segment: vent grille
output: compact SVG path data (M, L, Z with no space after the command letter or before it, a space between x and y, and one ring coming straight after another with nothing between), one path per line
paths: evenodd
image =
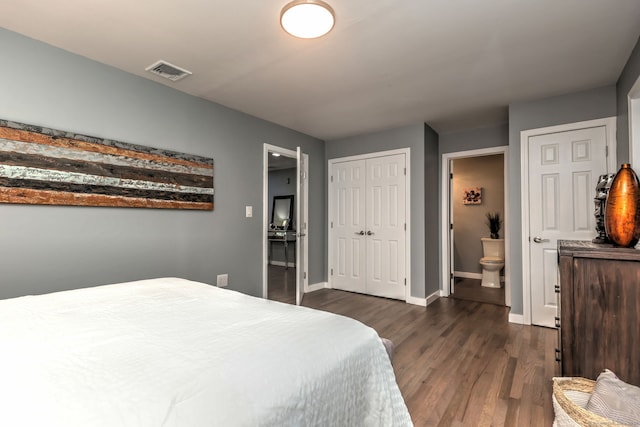
M147 67L145 70L162 77L168 79L172 81L177 81L192 74L192 72L172 64L163 60L161 60Z

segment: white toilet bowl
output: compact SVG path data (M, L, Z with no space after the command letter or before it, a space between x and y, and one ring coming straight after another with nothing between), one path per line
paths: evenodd
M482 280L481 285L485 287L497 288L501 288L500 273L505 264L504 253L504 239L498 239L482 238L483 252L484 256L479 260L482 267Z

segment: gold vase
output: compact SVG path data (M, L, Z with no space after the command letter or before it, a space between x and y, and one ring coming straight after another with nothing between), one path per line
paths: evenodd
M623 164L613 180L607 198L605 209L605 227L607 235L612 243L618 246L625 247L630 247L635 246L640 237L640 184L637 176L629 164Z

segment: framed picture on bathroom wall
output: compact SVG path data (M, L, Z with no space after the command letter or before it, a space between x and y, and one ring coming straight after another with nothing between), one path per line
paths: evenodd
M471 187L463 189L463 205L477 205L482 203L482 196L481 191L482 191L481 187Z

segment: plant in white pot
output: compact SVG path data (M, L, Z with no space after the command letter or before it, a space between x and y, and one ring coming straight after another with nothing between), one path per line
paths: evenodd
M490 237L493 239L499 239L499 233L502 224L502 220L499 212L492 213L488 212L486 215L487 219L486 223L489 229L490 233Z

